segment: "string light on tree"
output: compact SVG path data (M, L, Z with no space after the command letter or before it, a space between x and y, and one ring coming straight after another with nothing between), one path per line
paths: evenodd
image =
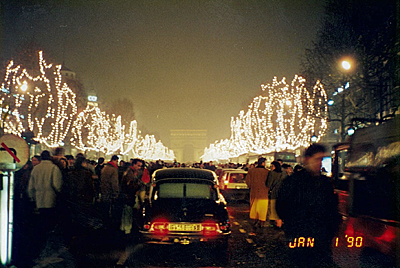
M129 129L129 133L125 133L125 127L122 123L121 116L112 115L108 115L100 110L97 106L88 105L85 110L78 114L77 118L74 123L71 132L72 133L71 144L81 151L92 151L101 152L107 154L111 154L115 153L124 155L129 153L134 157L142 158L148 160L156 160L160 159L167 160L173 160L175 157L173 152L167 148L159 141L157 142L153 135L147 135L143 138L138 132L136 120L132 121Z
M132 153L134 157L138 155L135 149L136 144L138 141L138 135L137 122L136 120L132 120L130 124L129 131L130 132L125 135L125 140L123 148L121 154L127 154Z
M105 112L102 112L97 106L88 105L85 110L78 114L77 118L74 122L71 131L72 136L71 139L71 144L80 150L85 151L94 151L98 150L101 152L105 153L109 150L107 149L108 141L108 131L110 127L110 124L107 119Z
M287 84L285 78L279 81L275 76L271 84L261 85L261 94L255 97L249 106L247 111L240 111L237 117L231 119L231 135L230 140L222 143L218 142L206 149L202 159L226 159L226 152L229 152L230 157L236 157L244 153L253 153L262 154L275 151L294 150L308 146L310 142L310 135L314 134L318 141L324 136L327 126L327 95L321 83L317 81L311 93L305 88L305 79L296 75L290 84ZM225 147L229 144L229 148Z
M106 154L120 153L124 154L131 153L136 157L142 156L146 159L151 160L161 159L166 160L171 160L175 158L173 152L164 146L160 141L156 141L154 136L148 135L141 137L138 133L136 121L131 121L129 133L125 133L125 128L120 115L108 115L96 107L89 105L81 113L77 114L76 96L66 83L62 83L61 65L47 64L43 57L43 53L39 52L38 76L29 75L28 71L10 61L6 69L5 77L1 85L0 98L0 105L2 114L1 125L5 132L21 136L21 133L28 131L35 133L35 140L49 147L63 146L66 135L71 131L71 145L82 151L94 151Z
M77 112L76 101L76 95L67 85L62 83L61 69L61 65L47 64L43 56L43 52L39 51L39 75L35 76L31 76L26 69L22 69L20 65L14 67L14 62L11 60L7 67L4 82L2 83L1 100L3 112L8 112L9 116L2 121L6 132L18 135L27 130L32 131L37 135L35 139L49 147L55 147L62 143L71 126L73 119Z
M138 141L136 145L136 151L138 155L138 157L143 159L150 160L156 160L160 159L169 160L173 160L175 157L173 151L172 151L167 148L159 141L157 142L154 136L155 135L145 135L144 137L140 136L138 137Z
M107 149L107 153L110 154L120 152L123 150L123 146L125 139L125 126L122 125L121 120L121 115L117 116L113 114L114 115L107 115L107 121L109 122L109 126L107 138L107 143L106 147Z

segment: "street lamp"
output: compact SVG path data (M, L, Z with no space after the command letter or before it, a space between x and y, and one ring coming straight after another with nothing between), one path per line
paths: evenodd
M341 58L338 63L340 71L343 73L349 72L353 70L354 70L355 62L355 61L352 57L348 56Z
M311 141L312 143L316 143L318 138L316 135L312 135L314 136L311 136Z
M28 87L27 83L28 82L24 81L20 88L21 88L22 91L25 92L27 91Z
M350 70L351 68L351 63L349 61L345 60L344 59L341 63L342 68L345 70Z
M341 126L341 137L342 141L344 141L346 134L346 129L345 131L346 123L345 125L346 115L346 103L345 105L346 97L346 91L349 87L349 82L344 79L343 86L336 91L340 94L342 94L342 98L341 103L342 101L341 110L341 120L340 118ZM354 66L354 62L355 61L350 58L345 58L340 61L340 70L343 74L343 78L345 78L347 73L348 73L353 70Z
M355 129L353 127L349 127L351 128L348 128L347 133L350 137L351 136L355 133Z

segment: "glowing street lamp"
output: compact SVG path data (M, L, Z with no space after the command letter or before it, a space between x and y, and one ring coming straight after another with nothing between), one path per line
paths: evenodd
M340 71L343 72L349 72L355 69L355 67L356 63L352 56L344 56L337 62L338 66L338 69L342 70Z
M349 82L344 82L343 86L339 89L342 89L337 91L342 94L342 99L341 116L341 120L340 118L341 124L341 135L342 141L344 140L346 135L345 128L346 113L345 112L345 101L346 97L345 90L349 88ZM345 59L341 61L341 70L343 74L344 75L352 70L353 66L354 65L352 60L350 59Z
M24 81L21 87L20 87L23 92L26 92L28 88L27 82L25 81Z
M351 68L352 67L350 62L346 60L343 60L341 63L342 68L345 70L350 70Z
M353 127L349 127L351 128L348 128L347 133L350 137L351 136L355 133L355 129Z
M318 139L319 138L315 135L311 136L311 141L312 143L316 143Z

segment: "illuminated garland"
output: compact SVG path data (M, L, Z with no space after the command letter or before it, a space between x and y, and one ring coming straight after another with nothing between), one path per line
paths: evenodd
M280 82L275 76L271 84L261 85L262 94L254 98L247 111L240 111L237 117L231 119L231 136L229 140L218 141L206 148L202 159L206 161L223 159L227 159L238 156L244 153L253 153L262 154L275 151L294 150L309 146L311 136L315 135L318 142L325 133L327 126L327 95L322 85L318 80L314 87L311 95L305 87L305 79L296 75L290 85L287 84L284 77Z
M2 114L7 113L9 114L3 122L4 132L19 135L23 132L29 130L36 133L36 140L44 144L49 147L55 147L61 145L69 130L74 117L77 113L76 96L66 84L62 84L61 65L54 66L51 64L46 64L42 52L39 52L39 68L40 74L34 77L29 74L26 69L22 69L19 65L15 67L13 61L10 62L6 69L5 79L1 86L1 96Z

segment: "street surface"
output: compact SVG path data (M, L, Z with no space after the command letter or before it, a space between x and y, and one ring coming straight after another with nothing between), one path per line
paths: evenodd
M104 234L92 234L87 237L80 237L76 242L77 246L72 252L78 267L291 267L286 254L287 248L283 231L272 227L266 227L258 231L253 235L252 223L248 217L250 205L246 202L239 201L227 203L230 215L232 227L232 232L229 242L228 254L224 256L215 256L213 249L192 245L185 246L181 245L172 246L146 245L141 244L123 235L104 238ZM371 266L367 263L360 266L357 254L359 249L340 247L334 249L334 259L338 267L347 268L361 267L386 267L383 265L375 264Z
M229 240L229 247L227 256L216 256L211 248L190 245L186 246L181 245L171 246L147 245L132 243L128 243L125 247L123 237L104 240L100 236L96 242L96 238L80 238L78 247L74 253L79 267L115 267L118 262L123 267L288 267L284 244L285 240L283 231L271 227L267 227L257 231L255 236L249 234L253 232L252 223L248 218L249 206L248 202L229 202L228 209L230 214L232 229L232 233Z

